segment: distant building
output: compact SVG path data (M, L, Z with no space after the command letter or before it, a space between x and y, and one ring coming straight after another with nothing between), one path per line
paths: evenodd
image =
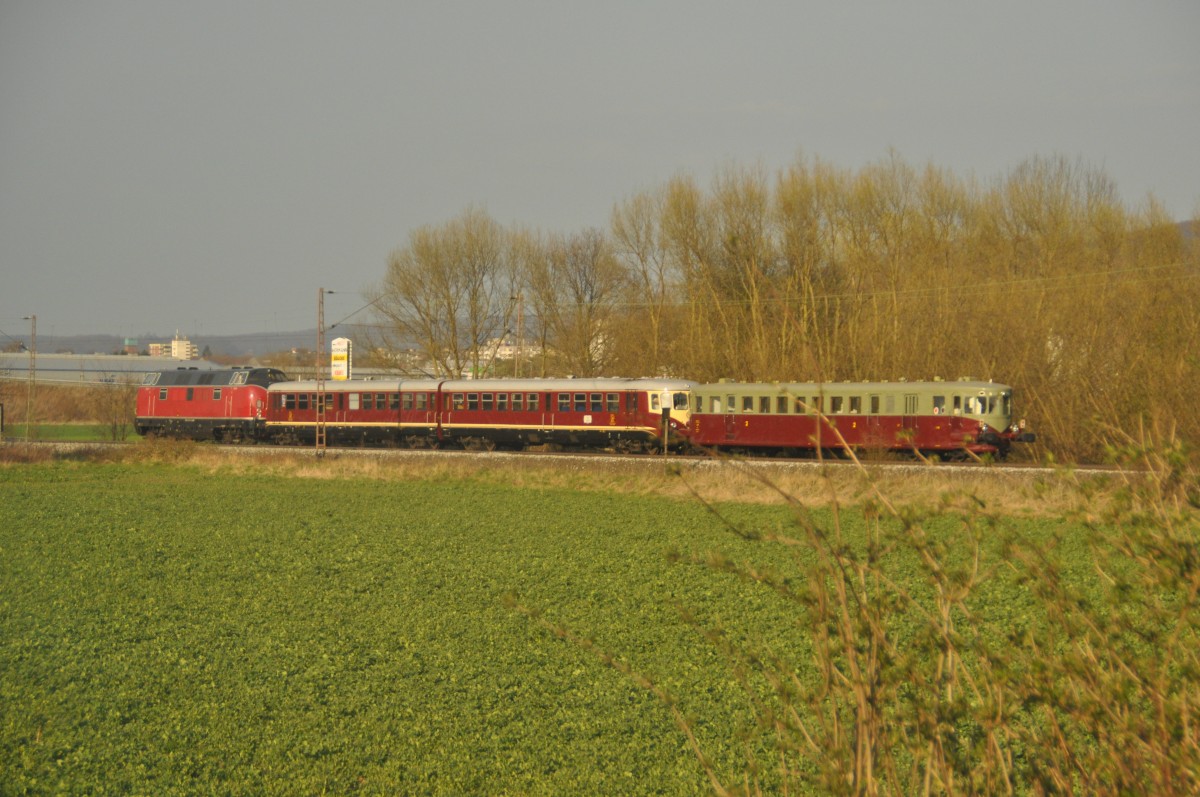
M186 338L181 338L177 332L175 337L172 341L164 343L151 343L146 347L150 357L170 357L177 360L194 360L199 358L199 351L196 345Z
M175 359L182 360L189 360L198 359L199 355L198 347L185 338L180 339L177 333L176 337L170 342L170 356Z
M184 367L179 360L171 357L133 357L125 355L90 355L44 354L39 352L36 359L36 378L39 383L77 384L118 383L132 380L140 383L143 374L150 372L173 371L182 368L201 370L221 369L225 366L202 360L191 361ZM28 379L31 356L27 353L1 353L0 358L0 380L24 381Z

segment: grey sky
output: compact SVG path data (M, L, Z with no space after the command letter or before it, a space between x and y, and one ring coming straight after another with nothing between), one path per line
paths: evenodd
M929 162L988 182L1033 155L1066 155L1107 171L1132 206L1154 194L1177 220L1191 217L1200 202L1200 4L1187 0L974 3L968 2L505 2L64 2L0 0L0 331L23 338L29 313L38 313L40 334L208 335L300 329L314 325L317 287L350 291L327 301L331 321L361 307L360 291L383 276L387 256L418 226L444 222L474 204L501 221L562 233L606 224L614 203L684 172L704 184L730 163L779 170L803 153L853 170L886 157L889 147L914 166Z

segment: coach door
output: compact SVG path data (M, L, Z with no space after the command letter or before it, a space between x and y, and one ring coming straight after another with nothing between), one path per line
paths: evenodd
M904 413L902 421L903 430L905 439L901 441L907 444L915 441L918 433L918 418L919 398L919 394L904 394Z
M865 420L866 430L866 443L868 447L878 447L884 445L884 433L881 416L882 408L882 398L880 394L868 394L867 399L866 416Z

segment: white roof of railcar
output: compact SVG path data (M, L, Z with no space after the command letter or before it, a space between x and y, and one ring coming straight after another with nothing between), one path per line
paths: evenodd
M447 380L325 380L324 387L325 392L367 392L436 391L440 385L443 392L596 392L627 390L660 391L684 391L693 389L696 384L685 380L640 378L636 379L614 378L578 379L512 379ZM274 383L268 389L272 392L317 392L317 383L314 379Z
M895 382L820 382L758 383L724 382L695 385L694 392L702 394L746 393L763 394L801 393L806 394L869 393L914 393L999 391L1012 390L1009 385L988 381L978 380L933 381Z

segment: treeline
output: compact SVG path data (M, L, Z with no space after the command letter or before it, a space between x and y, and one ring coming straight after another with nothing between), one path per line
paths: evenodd
M674 375L700 380L825 381L979 377L1014 385L1019 407L1054 454L1069 459L1096 459L1114 427L1131 430L1144 423L1197 440L1200 418L1193 395L1200 384L1200 255L1153 200L1135 211L1123 205L1111 180L1102 173L1063 158L1035 158L986 186L932 166L915 168L894 154L859 171L840 169L818 160L801 160L773 175L756 168L728 168L706 188L683 176L616 205L607 228L552 235L501 225L474 207L443 224L419 228L392 256L374 296L386 342L416 344L438 374L601 375ZM501 339L517 348L517 360L499 357Z

